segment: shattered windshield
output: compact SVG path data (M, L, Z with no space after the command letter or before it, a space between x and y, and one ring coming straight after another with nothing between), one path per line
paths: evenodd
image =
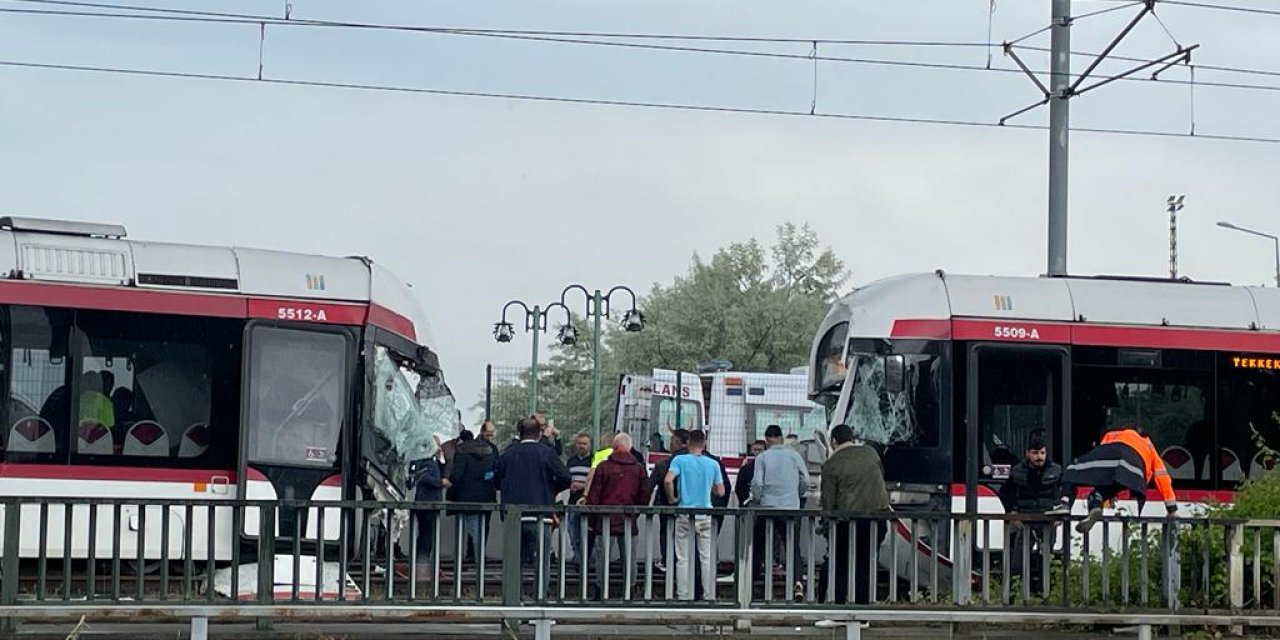
M408 483L408 466L410 462L431 457L436 452L435 435L442 441L455 437L460 428L456 404L451 392L441 375L423 375L400 361L385 347L376 346L372 431L374 442L366 450L371 459L397 486L406 487Z
M885 357L873 354L857 354L853 360L848 386L851 390L844 422L864 441L885 445L916 446L932 446L937 444L937 425L936 388L938 359L927 355L906 355L906 378L903 390L890 390L886 388Z

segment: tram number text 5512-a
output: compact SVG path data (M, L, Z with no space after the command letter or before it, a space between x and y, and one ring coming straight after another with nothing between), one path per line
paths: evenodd
M993 335L995 339L1014 340L1040 340L1040 336L1039 332L1036 328L1032 328L1012 326L1004 326L998 325L993 328Z
M328 320L325 309L294 308L296 307L281 307L277 309L277 318L281 320L300 321L325 322Z

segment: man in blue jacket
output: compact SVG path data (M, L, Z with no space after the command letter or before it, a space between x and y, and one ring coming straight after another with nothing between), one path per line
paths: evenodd
M503 505L549 506L553 504L556 494L569 488L571 483L570 473L553 448L542 444L540 440L542 433L541 426L531 417L520 420L518 427L520 441L505 450L494 465L494 480L501 493L500 499ZM541 574L545 580L549 574L550 518L546 515L530 515L521 517L521 544L522 562L529 566L536 558L542 568ZM539 537L543 543L539 547Z

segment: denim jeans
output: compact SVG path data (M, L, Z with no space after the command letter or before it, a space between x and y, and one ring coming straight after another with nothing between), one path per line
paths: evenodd
M463 540L461 545L464 559L470 552L478 564L484 562L487 539L482 538L482 533L485 521L489 514L485 513L472 513L458 516L457 521L457 535Z

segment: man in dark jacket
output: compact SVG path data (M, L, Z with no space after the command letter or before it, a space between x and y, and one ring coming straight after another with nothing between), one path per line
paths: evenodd
M821 467L821 511L855 515L879 514L889 511L890 505L879 454L869 446L854 443L854 435L851 427L841 424L831 430L831 439L835 446L834 452ZM834 582L835 590L833 601L838 604L848 602L849 590L849 540L851 523L857 540L857 548L853 550L856 569L854 577L854 604L870 603L872 582L868 579L872 545L879 546L887 530L883 523L867 520L850 522L837 520L827 527L827 537L834 536L835 554L824 563L818 583L820 600L825 601L828 571L835 571Z
M1055 504L1060 493L1063 471L1061 466L1048 460L1046 444L1041 434L1032 434L1024 453L1024 460L1011 469L1009 477L999 491L999 496L1007 513L1042 514ZM1010 524L1013 528L1010 540L1010 572L1016 576L1022 575L1024 546L1030 547L1025 552L1030 559L1030 582L1032 590L1038 590L1043 580L1043 549L1052 549L1054 527L1047 523L1037 523L1025 524L1015 521Z
M593 481L585 502L589 505L608 505L635 506L648 504L649 488L644 468L631 453L632 441L628 434L620 433L615 436L611 455L595 469ZM592 534L599 537L594 550L596 561L598 593L604 594L607 590L604 580L605 566L610 560L608 550L616 546L620 549L619 555L624 563L633 563L631 549L622 548L625 543L625 528L630 526L633 541L638 534L634 516L617 515L602 517L598 516L590 518L590 527ZM603 526L607 518L608 528Z
M743 507L748 506L752 479L754 475L754 459L767 449L767 443L763 440L755 440L750 447L749 456L739 469L736 485L734 491L738 499L739 506Z
M490 444L483 440L474 438L469 431L463 430L456 448L452 470L449 478L453 485L450 490L450 497L452 502L491 504L496 503L496 488L494 482L494 466L497 458ZM490 515L488 511L462 511L457 514L457 534L463 538L464 560L483 561L488 531L487 525Z
M585 495L588 477L592 470L592 445L591 436L584 432L574 436L572 443L572 455L566 463L571 476L571 484L568 502L571 509L580 503ZM564 534L569 537L579 567L584 560L583 540L585 531L583 520L579 512L571 510L566 514ZM589 542L586 548L591 549Z
M501 493L501 502L505 505L547 506L553 504L557 493L569 488L572 480L569 472L552 447L540 443L541 429L535 419L531 417L521 420L518 426L521 441L509 447L498 459L494 469L494 479ZM529 515L521 518L521 540L522 560L527 566L537 559L542 568L541 576L549 577L550 532L550 518L544 515Z
M671 432L670 443L671 455L655 464L649 479L649 486L657 492L652 503L656 506L675 506L670 504L662 488L664 480L670 468L671 460L674 456L687 453L687 445L688 431L684 429L676 429ZM659 559L656 566L665 572L668 561L666 557L666 549L671 530L671 518L667 516L660 516L660 535L657 543Z
M442 451L438 448L431 458L413 461L410 466L410 471L417 476L414 498L415 502L437 503L443 502L445 485L443 474L444 464ZM437 524L438 508L421 508L414 511L418 524L416 542L416 560L415 577L419 580L427 580L434 579L431 574L433 564L429 561L437 534Z

